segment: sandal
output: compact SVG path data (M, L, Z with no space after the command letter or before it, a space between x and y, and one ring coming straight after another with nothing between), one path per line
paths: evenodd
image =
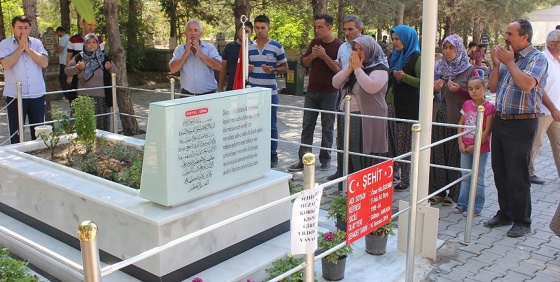
M432 197L428 200L430 204L431 205L436 205L442 202L445 199L441 196L437 196L437 195Z
M442 202L442 205L445 206L451 206L455 204L455 202L449 197L445 197Z

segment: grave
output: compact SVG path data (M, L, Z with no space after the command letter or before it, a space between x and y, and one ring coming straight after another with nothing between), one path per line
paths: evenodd
M0 212L11 216L59 240L77 248L76 229L83 220L93 220L99 227L98 245L103 261L111 263L131 257L236 215L285 197L289 195L288 181L292 175L269 169L270 131L270 90L262 88L247 89L155 103L151 104L146 141L98 130L98 135L110 140L120 140L135 146L145 145L145 176L140 191L43 160L24 152L45 147L41 141L31 141L0 148L0 169L5 172L0 181ZM286 202L185 242L126 268L125 272L143 281L180 281L241 253L288 231L292 203ZM185 158L199 159L178 150L193 146L201 148L214 159L212 168L196 163L184 162ZM192 165L203 171L205 185L186 181L197 173L184 168ZM213 130L204 132L197 129L208 128L208 122L215 122ZM198 134L195 140L188 140L181 133ZM236 147L236 155L228 154Z

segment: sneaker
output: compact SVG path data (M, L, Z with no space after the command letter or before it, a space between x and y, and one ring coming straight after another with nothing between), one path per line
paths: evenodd
M324 162L323 164L322 162L319 169L322 171L327 171L329 169L330 165L328 162Z
M295 164L290 166L287 170L290 172L294 172L301 171L303 170L303 166L304 166L302 162L299 162Z
M278 159L277 155L271 155L271 168L276 168L278 165Z
M512 225L513 223L513 221L509 220L503 220L500 216L496 215L495 216L487 221L485 221L483 225L486 227L491 228L497 227L505 225Z
M336 179L340 177L338 174L339 173L335 173L331 175L326 178L328 181L331 181Z
M513 225L509 231L507 232L507 236L510 237L521 237L527 235L531 230L530 226L525 226L517 224L513 224Z
M465 213L465 211L459 208L454 208L453 211L453 213L457 214L461 214Z

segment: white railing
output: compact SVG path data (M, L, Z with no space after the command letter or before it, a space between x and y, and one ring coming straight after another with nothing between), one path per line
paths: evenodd
M412 281L414 270L415 236L411 236L416 228L416 216L418 205L471 175L470 192L465 230L464 242L469 244L471 235L479 160L484 108L478 107L477 127L437 123L437 125L467 129L460 134L457 134L424 147L420 148L420 135L421 127L416 121L374 116L359 115L350 113L350 97L346 96L345 113L326 111L281 105L272 105L281 108L297 109L308 111L326 112L345 116L344 145L343 150L308 145L286 140L272 139L277 141L338 152L343 154L343 175L337 179L318 185L323 188L343 182L345 187L347 176L348 158L350 154L360 156L386 160L391 159L395 161L411 164L410 199L410 205L392 215L391 220L406 212L410 212L407 238L406 281ZM302 192L299 192L232 217L143 252L137 255L114 264L100 268L98 250L96 245L97 227L92 221L85 221L78 228L78 233L82 250L83 266L78 265L55 252L39 245L1 226L0 232L27 245L83 274L85 281L101 281L102 277L149 257L162 252L177 245L221 227L280 204L297 198ZM425 197L418 200L418 168L420 152L445 142L449 142L474 130L475 140L473 166L472 170L431 164L430 167L454 170L466 172L463 176ZM380 119L410 123L412 132L412 152L393 157L374 156L349 151L349 125L351 116ZM326 256L340 248L344 247L346 243L344 242L318 255L308 254L304 263L269 281L279 281L300 270L305 268L305 281L313 281L313 262ZM308 152L304 158L304 188L308 189L315 186L315 163L314 156ZM115 107L117 103L117 88L129 89L141 91L151 91L144 89L116 86L116 80L113 74L112 84L113 102L114 107L111 113L113 122L113 132L117 133L117 115L125 115L140 118L147 118L141 116L118 113ZM173 100L176 94L174 80L170 79L170 92L154 92L162 94L169 94ZM17 100L21 101L21 91L19 87ZM63 93L58 91L44 94ZM403 159L410 156L410 161ZM23 126L20 122L20 133Z

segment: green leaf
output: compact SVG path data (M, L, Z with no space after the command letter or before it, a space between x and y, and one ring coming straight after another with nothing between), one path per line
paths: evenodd
M77 12L82 16L87 23L93 23L95 22L95 18L93 8L91 3L90 0L71 0L75 7Z

